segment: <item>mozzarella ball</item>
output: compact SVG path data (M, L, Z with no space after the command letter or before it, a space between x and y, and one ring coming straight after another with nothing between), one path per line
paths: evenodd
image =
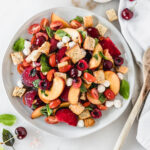
M110 86L110 82L108 80L104 80L106 81L102 84L106 87L109 87Z
M61 41L57 43L57 46L60 50L64 45L65 44Z
M112 101L106 101L105 104L105 106L109 108L113 106L114 104L114 102Z
M77 127L84 127L84 121L83 120L79 120L77 124Z
M69 47L71 48L75 46L77 44L73 41L71 42L69 42Z
M17 85L19 88L23 88L24 85L23 85L21 80L19 80L17 81Z
M123 105L122 104L121 100L116 99L115 101L114 99L114 106L115 108L119 108Z
M31 53L30 46L31 48L31 43L29 41L25 40L24 45L24 47L23 52L25 56L29 55Z
M82 71L78 70L78 76L79 78L82 74Z
M105 87L102 85L98 85L98 88L97 89L99 93L103 93L105 91Z
M66 84L67 86L71 86L73 81L73 79L72 78L68 78L66 81Z
M124 76L122 73L117 73L118 76L120 80L123 80Z
M67 36L64 36L62 39L63 44L64 43L68 43L70 40L71 39Z

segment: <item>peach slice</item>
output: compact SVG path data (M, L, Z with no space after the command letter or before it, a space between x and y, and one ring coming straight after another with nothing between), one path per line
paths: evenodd
M53 100L59 97L62 93L65 87L65 84L64 79L63 79L60 77L55 77L53 80L53 84L50 90L45 90L45 92L41 92L43 91L39 88L38 90L38 94L40 98L44 103L48 103Z
M41 106L37 108L32 112L31 117L33 119L38 118L38 117L42 116L42 115L41 111L43 107L44 107L46 106Z
M105 76L105 79L109 81L110 83L110 89L115 93L113 94L117 95L120 89L120 80L117 75L117 74L111 71L106 71L104 72Z
M72 86L69 90L68 97L68 102L69 100L70 104L74 104L73 105L78 103L79 96L80 92L80 88L76 88Z
M70 27L69 23L60 17L58 16L54 13L52 13L51 18L51 22L57 21L61 21L63 23L64 27Z
M93 104L97 105L101 104L100 100L96 99L93 98L89 92L87 92L87 98L89 101L90 102Z

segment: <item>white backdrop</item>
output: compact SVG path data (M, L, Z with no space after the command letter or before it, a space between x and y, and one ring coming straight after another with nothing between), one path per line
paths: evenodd
M10 104L6 95L4 88L2 84L2 74L0 77L0 114L5 113L14 113L17 117L17 123L12 127L7 127L0 124L0 141L2 140L1 137L2 129L4 128L9 129L13 133L15 128L18 126L23 126L28 130L28 135L25 139L21 141L17 140L14 146L16 150L73 150L78 150L82 149L91 150L112 150L116 140L126 120L131 108L131 106L127 109L123 115L115 122L101 130L89 136L83 138L75 139L63 139L44 133L43 133L32 126L28 123L18 114L16 112ZM20 26L28 19L35 14L41 11L52 7L63 6L72 6L71 0L0 0L0 57L1 55L0 64L0 72L2 69L2 62L3 56L11 39ZM123 150L145 150L136 142L136 133L137 123L136 121L124 145ZM115 8L117 11L119 0L114 0L111 2L103 5L101 4L96 7L93 11L105 17L105 10L111 8ZM114 25L119 28L117 21ZM8 149L10 148L6 148L6 150Z

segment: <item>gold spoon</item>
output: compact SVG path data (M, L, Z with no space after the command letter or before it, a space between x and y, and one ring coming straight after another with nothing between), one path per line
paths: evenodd
M125 139L129 132L135 119L137 115L141 109L142 105L144 102L149 92L150 88L150 49L149 49L144 53L143 60L143 64L144 78L144 82L139 96L129 116L124 126L118 139L114 148L114 150L120 150L123 144Z

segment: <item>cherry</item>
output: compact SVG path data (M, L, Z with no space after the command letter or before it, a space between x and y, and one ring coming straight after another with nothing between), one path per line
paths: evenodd
M23 139L27 136L27 132L25 128L23 127L19 127L15 129L15 134L16 134L18 139Z
M51 81L50 83L47 79L45 80L41 80L39 84L40 89L45 90L46 90L50 89L51 83Z
M128 20L129 20L133 17L133 13L130 9L126 8L122 11L122 13L121 14L123 19Z
M95 108L91 113L91 116L94 118L100 118L102 115L101 111L99 109Z
M70 77L75 78L78 76L78 70L76 68L72 68L70 71Z
M79 61L77 65L77 69L81 71L83 71L87 69L88 67L88 66L87 62L83 59Z
M46 40L45 37L41 36L37 38L35 42L35 46L36 45L40 47Z
M103 67L104 71L109 70L111 70L113 66L113 63L112 62L108 60L104 60Z
M121 66L123 64L124 60L122 57L115 57L114 60L115 65L117 66Z
M99 33L99 32L96 28L92 27L89 27L85 30L87 30L88 35L94 38L98 38L100 36Z

